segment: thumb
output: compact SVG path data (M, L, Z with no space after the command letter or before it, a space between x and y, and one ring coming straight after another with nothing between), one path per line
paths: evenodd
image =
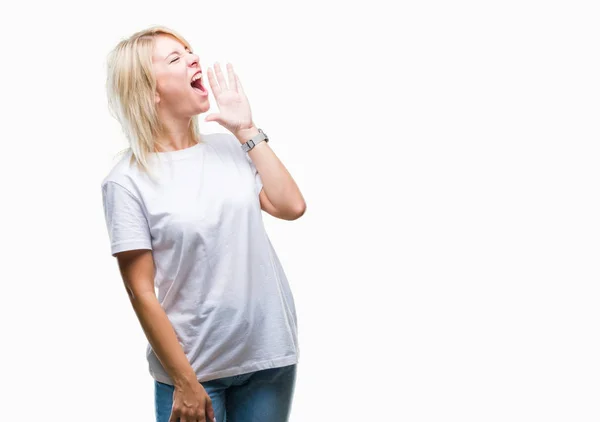
M207 117L203 120L206 122L214 122L212 121L220 122L220 115L216 113L213 113L206 116Z

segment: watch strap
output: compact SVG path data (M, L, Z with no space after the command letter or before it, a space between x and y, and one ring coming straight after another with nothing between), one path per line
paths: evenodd
M243 144L241 146L244 152L247 152L254 148L259 143L264 141L268 142L269 140L267 136L262 130L263 129L258 129L259 133L255 136Z

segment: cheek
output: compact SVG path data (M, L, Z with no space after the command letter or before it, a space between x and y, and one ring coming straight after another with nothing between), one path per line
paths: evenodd
M170 74L164 74L157 78L157 90L159 94L168 96L170 94L175 94L180 93L186 90L186 74L177 74L172 73Z

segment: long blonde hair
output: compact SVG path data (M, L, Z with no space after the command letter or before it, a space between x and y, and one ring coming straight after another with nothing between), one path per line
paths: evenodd
M152 58L156 35L170 35L174 37L191 50L191 46L180 34L164 26L153 26L137 32L128 38L121 40L108 56L106 85L109 108L110 112L119 122L125 135L129 142L130 147L121 152L132 152L131 163L136 162L142 170L152 174L148 161L148 155L156 151L155 139L163 133L164 128L158 117L155 101L156 82L152 66ZM193 140L200 143L200 136L198 120L198 116L192 116L189 133Z

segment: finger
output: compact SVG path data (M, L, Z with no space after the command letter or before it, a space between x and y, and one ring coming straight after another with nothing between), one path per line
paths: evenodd
M221 91L221 90L215 78L214 71L210 68L208 68L208 79L215 98L220 95Z
M236 83L236 76L233 69L233 65L231 63L227 63L228 77L229 85L229 89L237 92Z
M212 400L208 400L206 406L206 414L207 422L211 422L215 419L215 415L212 403Z
M239 78L237 74L235 76L236 80L236 84L237 90L238 93L246 95L245 94L245 93L242 86L241 81L240 82Z
M178 416L173 413L173 411L172 411L169 419L168 422L179 422L180 420Z
M212 113L207 116L206 116L204 120L207 122L214 122L221 123L222 121L221 117L219 113Z
M217 80L222 91L223 90L227 90L228 88L219 64L220 63L216 62L214 67Z

